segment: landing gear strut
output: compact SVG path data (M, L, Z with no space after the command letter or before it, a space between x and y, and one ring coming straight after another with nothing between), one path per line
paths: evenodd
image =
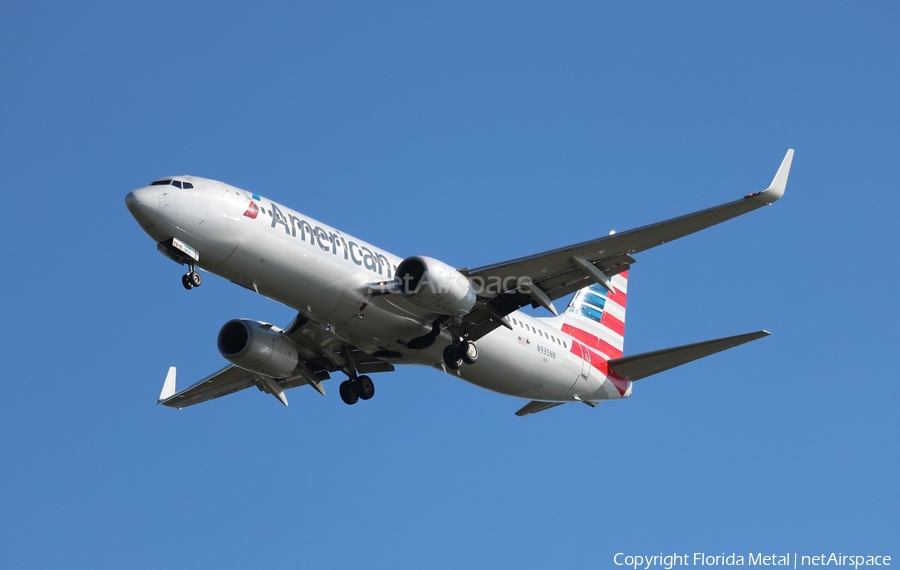
M202 284L202 279L199 273L195 270L194 265L192 262L189 266L189 272L182 276L182 283L185 289L189 290L198 287Z
M375 393L375 386L369 376L363 375L358 375L357 362L354 356L352 348L348 346L343 346L340 353L343 358L341 369L349 378L340 384L339 391L342 401L348 405L355 405L360 399L367 400L371 399Z

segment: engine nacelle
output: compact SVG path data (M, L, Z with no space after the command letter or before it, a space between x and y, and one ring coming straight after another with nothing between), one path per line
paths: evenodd
M441 314L460 317L469 313L475 305L476 293L469 280L454 268L433 258L417 256L404 259L397 268L395 276L395 283L399 292L409 302L417 307Z
M278 330L268 324L246 319L235 319L226 323L220 330L217 340L217 346L221 356L236 366L249 371L276 378L290 377L299 362L298 350Z

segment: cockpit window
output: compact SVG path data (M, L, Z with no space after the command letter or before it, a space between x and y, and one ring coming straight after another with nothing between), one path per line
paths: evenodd
M176 180L168 179L162 179L151 182L150 186L163 185L171 185L177 187L177 188L190 189L194 188L193 184L189 182L184 182Z

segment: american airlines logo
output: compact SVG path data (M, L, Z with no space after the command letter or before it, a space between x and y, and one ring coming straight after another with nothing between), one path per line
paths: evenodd
M324 251L329 251L336 256L343 255L343 259L349 261L370 271L392 278L396 268L382 252L374 251L351 240L347 240L338 233L326 230L318 225L313 226L307 221L298 217L290 211L286 216L274 202L269 202L269 214L272 219L270 228L275 228L280 225L284 228L286 234L294 238L298 237L303 241L317 246ZM256 217L255 213L249 216L249 209L244 215L252 219ZM251 201L251 207L256 207L255 203Z
M317 225L313 225L289 211L285 215L276 203L269 201L269 210L261 209L271 216L271 228L282 227L287 235L304 241L336 256L341 256L346 260L389 279L396 279L397 266L392 264L384 254L345 238L337 232L327 230ZM515 289L530 295L533 282L529 276L490 277L486 279L477 276L468 278L471 289L477 295L496 296ZM426 288L439 295L448 294L451 287L449 283L439 280L435 283L426 272L416 287L417 291ZM256 219L260 209L252 200L244 215L249 218ZM411 283L405 282L405 290L409 290ZM403 279L409 279L409 275L404 275Z
M251 201L248 207L245 211L243 215L251 219L256 219L258 215L259 211L259 207L255 202Z

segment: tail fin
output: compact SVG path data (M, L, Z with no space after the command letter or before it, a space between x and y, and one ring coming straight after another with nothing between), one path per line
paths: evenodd
M580 290L576 293L565 312L561 331L568 334L583 344L605 355L607 359L620 358L623 353L628 274L627 270L611 278L612 293L598 283Z

